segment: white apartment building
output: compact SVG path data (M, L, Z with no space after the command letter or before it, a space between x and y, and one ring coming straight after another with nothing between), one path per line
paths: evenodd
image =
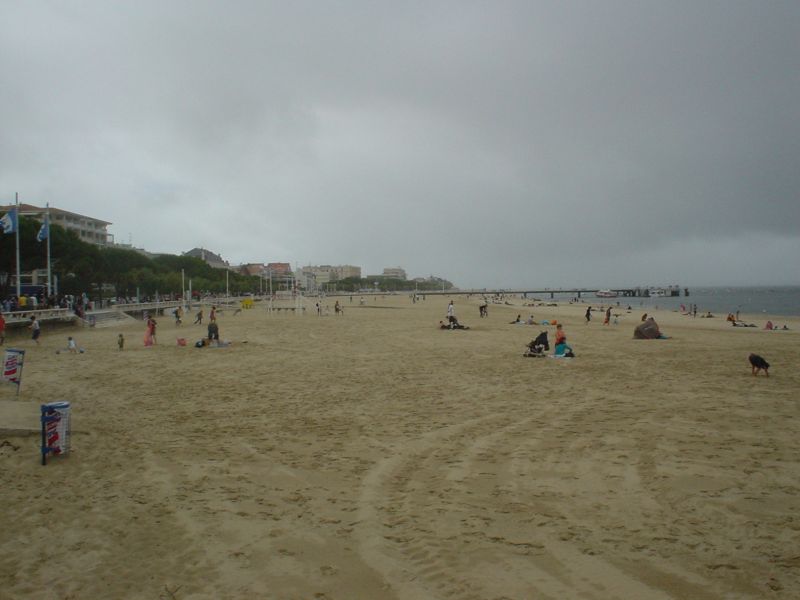
M327 265L320 265L316 266L310 265L302 268L302 272L314 275L314 280L317 286L343 279L354 277L361 278L361 268L356 266L348 265L341 265L337 266Z
M405 270L399 267L391 267L387 268L384 268L382 276L392 278L404 280L408 278Z
M112 223L50 206L49 211L51 223L75 232L81 240L90 243L100 246L113 245L113 235L107 232L107 227ZM42 221L48 209L28 204L19 204L19 215L34 217ZM0 206L0 212L4 213L17 207L15 205Z

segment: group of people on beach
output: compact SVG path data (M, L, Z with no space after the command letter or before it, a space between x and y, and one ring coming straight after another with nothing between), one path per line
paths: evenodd
M221 345L219 334L219 327L217 321L217 309L215 305L212 305L209 315L207 330L207 337L201 339L194 345L197 347L204 347L214 344ZM157 338L156 334L157 322L151 315L145 314L145 322L146 328L144 338L144 347L151 347L157 344ZM183 312L180 306L173 311L176 326L181 326ZM202 306L195 316L194 324L202 324L204 313ZM119 334L119 350L122 350L124 346L124 339L122 334ZM185 345L185 339L179 338L178 345Z

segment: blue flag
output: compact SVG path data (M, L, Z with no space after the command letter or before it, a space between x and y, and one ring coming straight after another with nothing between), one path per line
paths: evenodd
M37 234L37 238L36 238L38 242L42 242L49 237L49 219L45 215L45 219L39 230Z
M11 209L13 210L8 211L4 216L0 218L0 225L4 234L16 233L17 229L17 213L16 209Z

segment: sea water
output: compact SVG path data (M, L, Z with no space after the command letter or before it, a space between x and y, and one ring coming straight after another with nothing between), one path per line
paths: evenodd
M742 315L762 315L800 316L800 286L775 286L773 287L721 287L689 288L689 296L685 296L683 287L679 297L621 297L608 299L598 298L592 293L582 293L581 302L588 304L617 304L624 307L630 306L635 309L656 309L679 310L682 304L689 310L690 305L697 304L698 315L710 312L716 316L723 316L740 311ZM555 292L553 300L561 302L571 299L574 295ZM542 301L549 301L549 294L537 295Z

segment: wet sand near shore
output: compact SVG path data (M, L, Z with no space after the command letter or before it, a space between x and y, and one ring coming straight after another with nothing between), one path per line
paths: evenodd
M73 453L40 467L38 436L0 438L0 598L85 599L108 598L457 599L661 599L796 598L800 582L800 318L776 319L791 331L763 332L764 316L751 319L759 328L732 328L723 318L697 319L661 310L653 314L669 340L633 340L641 313L614 309L620 323L603 327L600 311L585 325L585 304L537 307L490 305L488 319L478 318L479 298L451 297L466 331L438 330L449 297L430 297L416 304L403 295L341 301L345 313L325 316L266 313L262 307L219 315L221 338L234 341L229 348L193 348L207 328L160 317L157 347L143 348L143 322L104 329L77 329L72 333L85 354L56 353L70 333L44 330L40 348L27 339L9 340L27 351L21 402L68 400L73 408ZM522 358L525 344L547 327L508 324L518 314L562 322L576 359ZM770 377L752 377L746 357L754 351L771 362ZM126 350L116 351L119 332L126 336ZM9 387L0 399L14 398Z

